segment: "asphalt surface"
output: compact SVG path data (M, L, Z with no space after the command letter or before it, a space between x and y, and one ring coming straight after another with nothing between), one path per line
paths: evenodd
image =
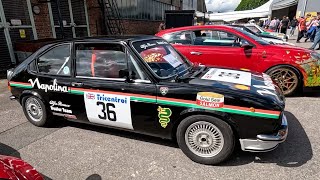
M318 93L309 93L286 99L286 113L289 125L289 134L287 140L274 151L266 153L250 153L237 150L228 161L218 166L208 166L195 163L186 157L174 142L157 138L105 128L62 121L57 121L57 125L52 128L37 128L27 121L18 102L9 100L9 93L6 80L0 80L0 154L16 156L30 163L47 179L66 179L70 180L77 179L163 179L242 179L257 179L261 180L268 179L288 179L292 180L308 179L313 180L320 179L320 117L319 113L320 101ZM300 43L308 48L309 44Z

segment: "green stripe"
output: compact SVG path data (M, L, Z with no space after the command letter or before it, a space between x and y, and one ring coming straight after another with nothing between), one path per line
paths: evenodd
M224 112L236 114L252 116L259 117L271 118L275 119L279 118L279 115L267 114L265 113L253 112L241 110L226 108L208 108L197 105L198 104L183 103L171 101L162 100L158 100L156 101L160 104L167 105L171 105L185 107L194 108L210 110Z
M31 85L27 85L19 84L10 83L10 86L15 87L17 87L26 89L30 89L33 87Z
M157 100L155 99L148 98L134 97L130 97L130 100L133 101L137 101L151 103L157 103Z
M82 91L74 90L70 90L69 93L79 95L84 95L84 92Z
M279 115L269 114L265 113L253 112L242 110L233 109L227 108L208 108L191 103L187 103L172 101L149 98L137 97L132 96L130 99L132 101L136 101L150 103L157 103L160 105L168 105L175 106L192 108L203 109L214 111L224 112L228 113L244 115L258 117L269 118L274 119L278 119L279 117ZM71 90L70 93L79 95L83 95L84 93L84 91L75 90Z

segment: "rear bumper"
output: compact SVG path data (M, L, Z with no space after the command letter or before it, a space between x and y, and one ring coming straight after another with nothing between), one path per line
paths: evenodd
M282 123L280 128L276 134L269 135L263 134L257 135L256 139L240 139L241 148L243 151L260 152L265 152L270 151L276 148L281 143L285 141L288 134L288 126L287 119L285 115L283 115L282 118Z

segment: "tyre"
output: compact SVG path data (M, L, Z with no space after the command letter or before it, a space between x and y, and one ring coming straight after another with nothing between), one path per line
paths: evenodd
M51 122L51 115L48 115L48 113L42 100L35 96L27 96L22 98L22 107L25 115L30 122L36 126L42 127L44 126L48 126Z
M195 162L203 164L212 165L220 163L228 158L233 152L235 145L235 140L232 128L225 122L220 119L211 116L203 115L195 115L185 118L178 126L177 133L176 133L178 145L185 155Z
M270 69L266 72L278 85L279 87L282 91L285 96L290 96L294 94L299 88L301 83L301 78L298 71L295 69L289 66L282 65L280 66L274 67Z

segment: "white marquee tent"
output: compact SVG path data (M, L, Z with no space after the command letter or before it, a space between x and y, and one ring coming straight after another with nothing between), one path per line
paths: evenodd
M241 19L250 18L263 17L267 17L271 14L272 10L277 10L289 7L298 3L298 0L269 0L268 2L257 8L252 10L240 11L227 12L223 13L218 13L210 14L209 16L209 20L212 21L233 21Z

